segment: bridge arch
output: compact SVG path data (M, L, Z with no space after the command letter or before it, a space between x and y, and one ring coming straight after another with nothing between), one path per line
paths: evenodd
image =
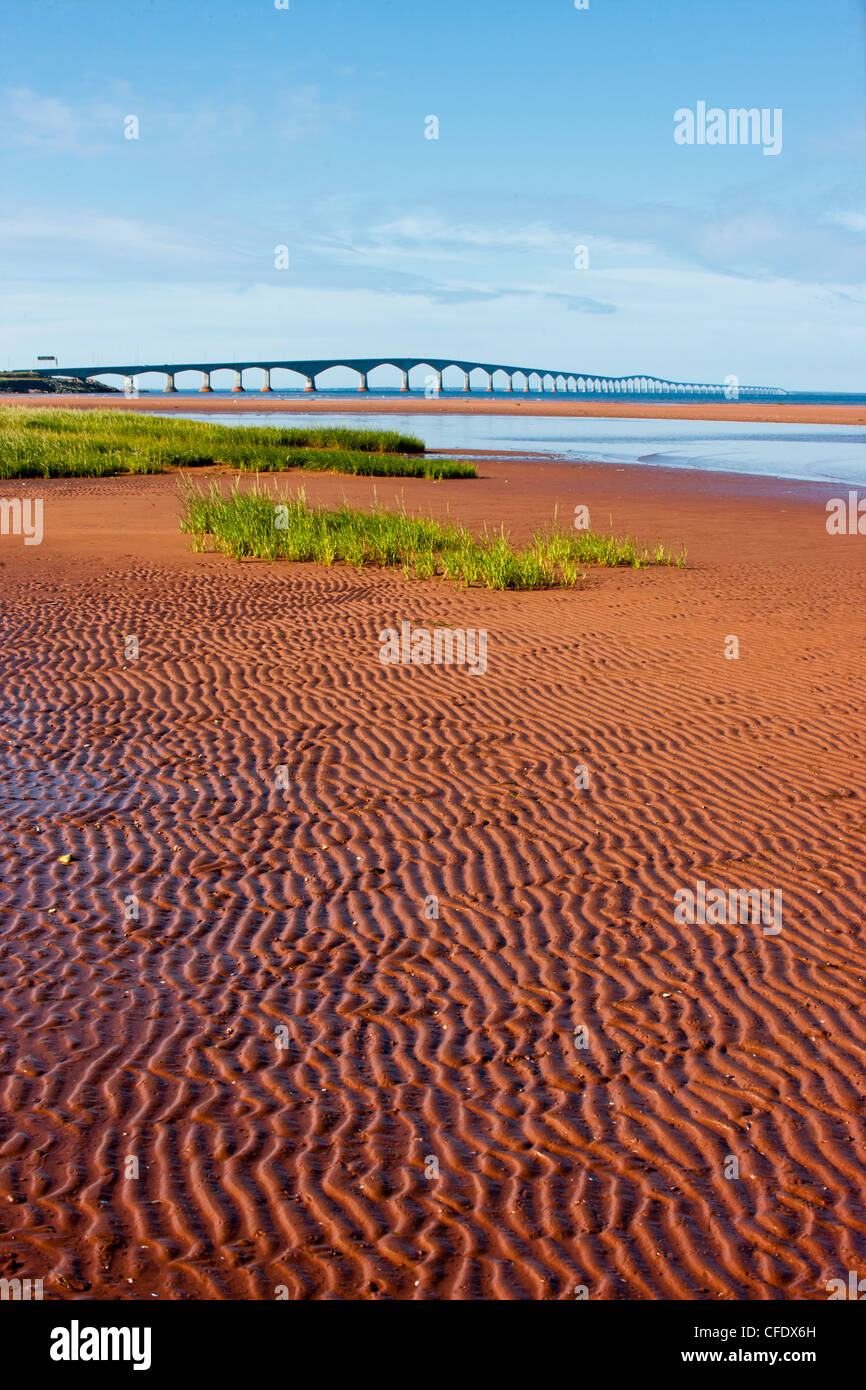
M401 364L387 359L372 361L361 368L354 366L355 371L366 378L368 390L387 390L400 389L404 378L407 374ZM331 371L330 366L325 371ZM409 389L407 380L406 389Z
M335 362L324 367L313 375L316 389L337 390L344 386L346 376L351 377L353 386L357 385L359 379L363 380L366 376L365 372L355 366L344 363Z

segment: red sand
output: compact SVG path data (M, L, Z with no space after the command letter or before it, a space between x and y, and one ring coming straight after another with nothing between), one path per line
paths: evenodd
M365 413L527 414L536 416L666 418L853 425L866 424L866 407L849 405L784 405L744 401L671 404L647 398L643 400L584 401L572 394L515 394L513 399L490 398L474 393L466 398L427 399L418 394L378 399L363 394L334 398L311 393L290 400L250 391L242 396L191 396L126 398L120 395L68 396L14 395L0 396L0 405L26 405L32 408L61 408L175 411L292 413L296 412Z
M586 503L594 525L688 545L687 570L591 571L587 591L506 595L405 581L401 574L248 563L189 553L177 529L177 480L168 476L2 485L45 497L45 544L0 537L4 596L2 793L6 811L0 901L4 977L0 1274L44 1275L47 1298L273 1298L283 1284L291 1297L569 1298L584 1284L591 1298L814 1299L866 1259L864 1095L866 944L864 938L862 636L864 538L826 535L823 488L714 475L580 465L485 461L478 482L376 484L379 500L527 532ZM404 619L489 630L489 672L381 666L377 632ZM674 892L696 882L782 889L784 930L673 923ZM305 476L312 500L372 500L370 480ZM723 657L728 634L740 637L739 661ZM590 768L589 789L574 789L576 765ZM141 642L137 661L122 654L127 634ZM439 897L439 919L423 915L428 894Z

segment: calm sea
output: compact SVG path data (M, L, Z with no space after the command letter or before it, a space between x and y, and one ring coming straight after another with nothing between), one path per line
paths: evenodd
M294 413L281 419L271 414L251 412L237 415L207 412L209 421L240 427L309 424L397 430L420 437L429 450L491 450L501 454L540 453L562 458L727 472L846 485L866 485L866 428L855 426L789 425L714 421L567 418L532 415L530 399L525 398L525 415L442 415L405 413ZM785 395L784 403L866 404L866 397L803 393ZM190 393L190 410L179 413L197 419L198 393ZM397 397L399 392L370 392L366 400ZM298 401L302 392L271 393L270 401L281 396ZM346 391L318 392L319 400L331 395L345 399ZM214 392L210 400L223 396L232 400L231 392ZM506 393L493 393L503 399L515 399ZM148 399L162 394L147 392ZM444 397L463 393L442 392Z

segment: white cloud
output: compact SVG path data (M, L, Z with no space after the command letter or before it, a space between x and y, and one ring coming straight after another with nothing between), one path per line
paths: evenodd
M141 123L141 138L170 139L175 153L179 144L195 149L210 143L240 142L249 137L257 126L266 127L269 136L294 141L326 132L335 122L352 120L352 112L346 107L325 101L315 84L275 93L267 104L253 106L241 101L187 107L160 107L128 91L120 104L116 82L110 99L99 96L74 106L53 96L45 96L24 85L0 90L0 123L5 143L48 153L84 155L102 154L109 148L123 148L124 122L127 115L136 115Z
M55 97L44 97L25 86L5 89L0 100L0 120L3 126L4 142L11 146L17 144L25 148L48 149L63 153L81 153L86 147L86 131L89 124L86 117Z
M318 86L306 84L278 102L279 116L276 134L281 138L296 141L314 134L321 134L335 122L352 120L352 113L348 108L323 101Z
M0 246L10 251L16 248L40 255L54 252L66 260L71 249L87 251L99 256L114 255L123 258L157 257L161 260L196 262L234 259L238 252L222 250L198 236L189 236L175 229L160 224L89 211L30 210L27 214L0 218Z
M866 213L850 212L841 211L834 214L831 220L839 225L856 232L866 233Z
M445 248L469 248L485 251L537 252L552 255L570 255L575 244L586 243L610 253L632 254L648 251L646 244L595 236L584 227L568 229L553 227L541 221L522 225L472 224L447 221L430 217L406 216L369 228L370 245L377 250L409 251L414 247L419 254L428 256L433 248L440 252Z

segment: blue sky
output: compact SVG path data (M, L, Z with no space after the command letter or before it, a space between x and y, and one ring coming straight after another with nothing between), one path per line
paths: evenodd
M564 0L438 0L434 6L394 0L294 0L282 11L270 0L0 0L4 53L0 86L0 278L3 366L30 366L38 352L55 352L66 365L207 358L423 355L524 362L611 374L642 371L672 378L862 391L866 348L866 14L859 0L591 0L585 11ZM767 157L759 146L679 146L673 141L674 112L701 102L720 107L782 108L782 153ZM425 139L425 117L439 118L439 140ZM577 245L589 247L589 268L574 267ZM289 269L274 268L279 245L289 247ZM123 135L129 114L139 119L139 139Z

